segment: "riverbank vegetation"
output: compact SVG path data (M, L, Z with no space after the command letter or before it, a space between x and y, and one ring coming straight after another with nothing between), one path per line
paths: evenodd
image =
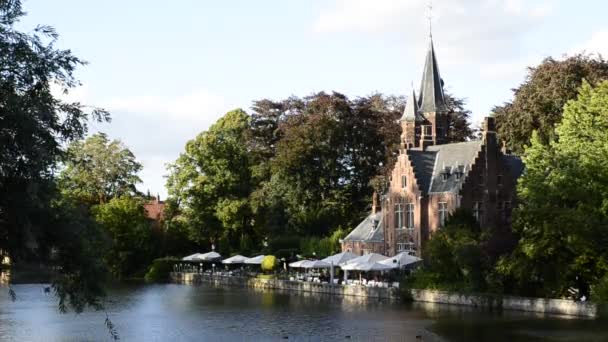
M173 259L157 259L216 248L222 255L269 253L279 258L322 257L339 251L339 241L369 213L372 191L383 192L398 149L400 130L398 123L404 108L404 98L378 93L352 99L335 91L277 100L263 99L254 101L249 111L234 109L188 142L180 155L168 168L167 189L169 194L161 222L148 218L143 205L152 198L136 189L142 167L128 147L102 133L88 134L88 121L110 122L110 115L105 110L67 101L50 90L56 86L66 95L79 84L73 73L86 62L55 46L59 35L50 27L40 26L29 35L15 30L15 24L24 14L19 1L0 1L0 142L0 254L9 256L14 263L41 263L54 270L52 284L62 310L101 306L104 280L138 277L161 280ZM513 227L479 227L469 213L457 210L442 231L434 234L423 251L425 265L410 281L420 287L509 293L549 297L564 296L572 286L600 300L608 300L608 188L608 146L608 82L608 63L598 56L578 55L558 60L548 59L530 71L524 83L516 88L513 101L494 108L500 139L525 159L526 171L518 186L520 202L514 212ZM451 117L448 134L452 143L476 137L469 124L470 114L463 99L448 94Z
M573 290L578 292L578 296L607 302L608 256L608 213L606 209L608 172L606 166L608 155L607 141L608 117L608 81L599 81L594 85L583 79L578 68L576 73L566 68L568 74L554 76L581 85L573 99L565 103L562 112L552 114L557 122L553 130L547 130L545 138L535 131L530 132L530 142L524 148L523 158L526 169L517 186L519 204L513 214L512 230L505 230L495 227L482 227L481 232L472 221L463 223L462 213L456 212L443 230L435 234L424 248L425 267L412 278L412 286L442 289L495 292L540 297L571 297ZM575 63L607 66L602 59L592 60L584 56L577 56L560 63L568 65ZM544 73L545 65L532 70L528 82L536 82L537 72ZM541 94L525 93L525 97L546 98ZM555 91L537 87L536 92ZM570 83L564 82L563 87L571 87ZM552 59L544 63L556 64Z

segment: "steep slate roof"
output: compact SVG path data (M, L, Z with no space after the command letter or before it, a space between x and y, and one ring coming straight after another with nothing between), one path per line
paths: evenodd
M376 242L384 242L383 225L383 216L381 211L376 212L378 213L371 214L366 218L352 231L342 240L347 241L353 241ZM375 220L377 224L376 229L373 229L374 222Z
M433 175L433 171L435 163L437 152L433 151L408 150L407 153L411 162L413 166L415 175L419 186L422 192L426 192L429 188L430 183Z
M464 181L481 148L483 142L479 140L474 141L430 146L425 151L410 150L407 152L413 165L415 174L423 193L452 192L457 192ZM446 180L443 179L443 175L447 170L448 176ZM462 173L458 179L456 174L459 172Z
M425 120L419 113L419 109L415 92L412 88L412 93L407 100L404 112L401 121L416 121L421 122Z
M438 112L448 111L445 102L442 81L440 75L432 39L431 37L425 63L423 75L421 83L419 104L421 113Z

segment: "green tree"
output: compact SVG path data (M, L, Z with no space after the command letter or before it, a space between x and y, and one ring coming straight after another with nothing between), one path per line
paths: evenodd
M500 138L506 142L508 147L517 153L523 153L525 145L529 145L533 130L537 131L539 142L548 143L553 136L555 127L561 120L564 106L568 101L576 98L583 79L587 80L591 85L595 85L604 80L608 79L608 63L600 56L579 54L560 60L548 58L537 66L529 68L525 81L518 87L513 90L515 99L500 106L494 107L493 112L496 119L497 128Z
M145 213L142 200L126 195L125 196L112 198L109 202L98 205L93 210L96 221L104 228L104 230L110 238L111 244L109 249L105 256L106 261L114 275L119 278L136 275L147 267L152 259L153 252L152 247L152 235L150 222Z
M250 207L247 200L251 191L251 177L248 151L246 142L250 119L244 111L238 109L229 112L206 131L187 143L185 150L171 166L167 186L170 195L179 206L180 215L188 222L191 239L199 243L217 242L221 237L232 236L228 241L234 241L244 234L250 233Z
M487 274L489 269L488 256L484 247L488 234L482 234L480 227L471 213L464 209L458 209L450 216L444 228L434 233L423 249L424 268L416 273L412 279L414 287L479 291L487 290Z
M82 141L75 141L68 148L68 158L65 162L65 167L60 176L59 181L63 194L89 204L105 203L113 198L128 194L133 195L138 194L135 185L141 181L137 174L142 168L131 151L118 140L109 140L106 134L98 133Z
M448 129L447 133L449 142L462 142L474 138L474 131L470 126L471 111L466 108L466 100L462 98L458 98L449 93L445 93L446 104L450 113L448 123Z
M555 130L554 138L546 145L539 134L533 133L530 147L526 148L524 158L526 170L518 186L518 193L521 203L515 212L514 230L519 235L519 244L511 255L502 259L498 267L499 271L513 279L515 290L525 294L552 296L564 296L570 286L581 288L588 295L588 286L599 281L608 272L608 206L607 202L608 192L608 81L603 81L594 89L589 83L583 82L578 98L566 104L562 121Z
M54 176L57 170L57 164L64 159L63 145L82 138L87 132L88 119L103 121L109 120L108 112L98 109L87 110L84 104L67 102L52 95L51 86L55 85L65 94L79 84L73 73L84 62L69 51L56 48L58 35L50 26L38 26L29 34L18 31L15 27L20 18L25 15L19 0L1 0L0 5L0 112L0 197L0 249L15 261L32 260L55 264L60 272L53 285L60 300L61 308L66 309L71 304L78 311L88 304L97 305L101 290L99 285L100 269L95 262L96 251L89 248L94 235L88 231L94 228L81 214L77 206L61 201L56 190Z

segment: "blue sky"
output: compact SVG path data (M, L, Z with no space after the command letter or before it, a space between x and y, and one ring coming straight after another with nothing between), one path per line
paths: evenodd
M377 91L387 94L408 94L411 82L419 85L424 54L428 41L427 0L298 0L230 1L184 0L178 1L134 0L124 1L24 0L28 15L19 26L28 31L37 24L53 25L60 34L59 47L68 48L90 63L77 73L84 85L67 97L111 110L112 124L92 124L93 131L103 131L126 144L144 165L140 189L165 196L165 164L176 159L187 141L208 127L229 109L240 107L248 110L253 100L264 98L281 99L291 95L304 96L317 91L338 91L352 97L367 95ZM608 23L603 17L608 11L608 3L598 0L573 1L559 0L434 0L433 5L433 35L441 73L448 91L466 99L477 123L495 105L511 99L511 89L523 81L526 66L536 65L546 56L558 57L584 50L608 55Z

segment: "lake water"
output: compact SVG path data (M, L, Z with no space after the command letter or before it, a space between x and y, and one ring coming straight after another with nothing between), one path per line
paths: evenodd
M273 340L320 341L324 340L339 341L497 341L608 341L608 322L603 321L540 316L516 312L494 313L480 311L465 307L430 304L401 304L381 302L368 303L354 297L342 298L232 288L222 289L207 286L170 285L135 285L111 289L105 309L115 325L122 341L258 341ZM108 331L104 324L106 312L93 312L58 314L56 298L44 294L43 285L14 285L17 301L11 302L6 288L0 288L0 341L110 341Z

